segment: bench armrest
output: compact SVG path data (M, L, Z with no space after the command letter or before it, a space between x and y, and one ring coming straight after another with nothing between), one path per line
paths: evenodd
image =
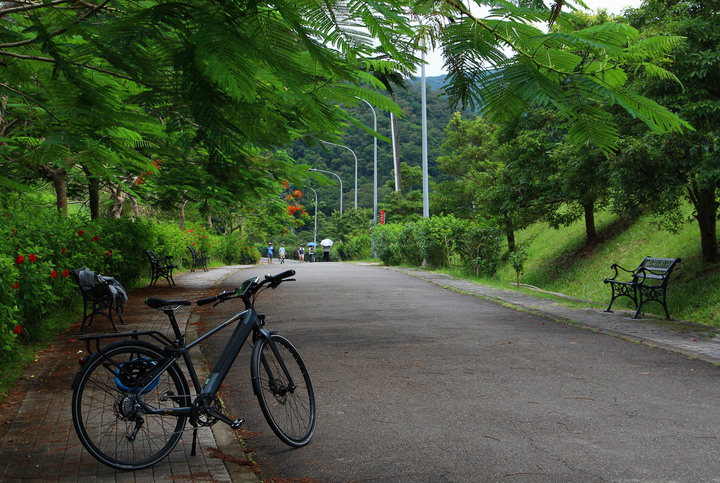
M626 273L631 274L634 278L637 274L638 269L632 270L628 270L617 264L613 263L610 268L614 270L615 273L612 277L604 279L604 283L608 283L616 280L619 274L620 274L619 269Z

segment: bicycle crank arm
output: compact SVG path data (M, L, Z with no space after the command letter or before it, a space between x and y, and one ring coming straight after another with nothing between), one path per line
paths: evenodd
M207 410L207 414L227 424L232 429L238 429L244 424L244 420L240 418L233 420L220 411L214 408L210 407Z

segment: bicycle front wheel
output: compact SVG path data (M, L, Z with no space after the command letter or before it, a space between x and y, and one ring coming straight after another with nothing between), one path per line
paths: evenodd
M307 445L314 434L316 418L316 405L312 383L306 367L296 348L285 338L276 334L271 334L272 346L266 338L259 338L254 346L251 364L251 373L253 388L263 413L269 425L278 438L288 445L294 447L301 447ZM273 345L277 350L277 355L273 350Z
M150 344L139 341L122 341L103 348L103 352L90 359L74 385L72 404L72 416L75 429L81 442L91 455L107 466L122 470L136 470L150 467L164 458L177 445L187 420L187 415L161 415L149 411L191 406L188 385L178 366L174 364L156 378L151 378L153 369L168 359L160 349Z

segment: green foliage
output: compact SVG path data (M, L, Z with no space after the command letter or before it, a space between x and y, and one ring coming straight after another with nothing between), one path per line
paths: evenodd
M398 265L403 264L418 266L425 262L431 267L436 268L462 267L470 273L491 275L495 272L499 259L499 231L491 222L462 220L451 215L426 218L413 223L380 225L376 229L376 253L385 265Z
M688 123L650 99L637 94L629 82L625 70L644 69L644 75L668 79L674 78L659 66L666 54L681 40L675 36L640 47L636 45L640 36L639 31L627 24L608 22L584 28L573 25L574 17L564 13L552 13L547 9L519 9L513 2L495 3L487 16L479 16L461 1L449 5L445 2L419 2L430 12L433 6L453 20L440 29L439 36L447 61L450 84L448 90L452 98L471 105L478 105L495 120L516 118L536 106L555 108L570 124L568 139L578 149L590 142L608 153L616 149L620 140L618 127L609 112L600 107L604 104L620 106L656 132L683 131L692 129ZM543 21L560 26L544 33L538 24ZM508 57L499 45L507 46L514 56ZM486 1L476 0L477 6L486 5Z
M372 244L371 237L366 234L358 234L344 242L333 244L333 247L342 260L360 260L369 259L372 254Z
M221 260L223 264L229 265L238 264L257 264L262 256L256 247L247 243L243 242L232 236L225 236L220 238L216 247L217 257Z

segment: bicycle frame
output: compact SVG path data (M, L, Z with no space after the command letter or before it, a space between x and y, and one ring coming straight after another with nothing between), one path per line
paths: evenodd
M167 350L173 355L149 373L150 380L142 385L138 385L130 388L133 392L137 391L141 395L144 388L152 385L158 377L181 358L185 361L189 374L196 392L195 396L214 395L216 394L242 348L250 335L255 332L256 337L265 338L278 360L290 386L294 386L294 382L271 336L272 332L265 329L261 320L253 306L244 311L236 314L204 335L189 344L185 345L183 335L180 330L174 315L174 310L178 307L163 309L170 321L177 340L177 347L172 347ZM228 340L203 386L200 381L189 354L189 350L239 320L241 320ZM157 340L171 342L164 335L156 331L147 331L97 336L91 336L83 337L84 340L99 340L103 338L120 338L130 336L135 339L140 335L149 335ZM192 407L165 408L160 411L147 406L140 396L138 402L147 414L182 415L187 415L191 413ZM214 414L219 418L230 424L230 420L225 421L224 415ZM125 370L111 361L121 371ZM98 347L98 351L102 356L103 350Z

